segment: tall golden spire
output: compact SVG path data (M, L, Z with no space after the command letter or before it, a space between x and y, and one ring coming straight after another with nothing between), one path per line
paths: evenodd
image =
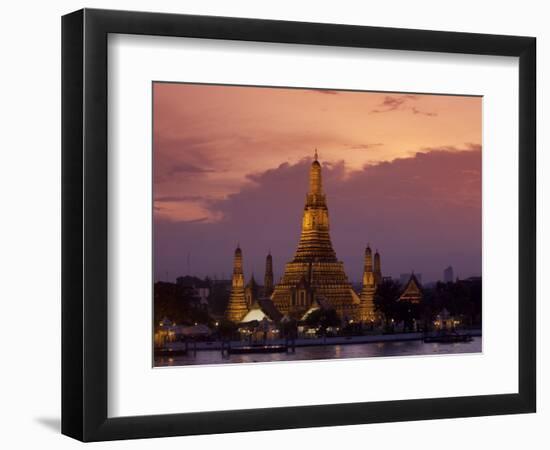
M317 148L315 151L314 160L312 164L310 169L309 184L309 194L313 195L315 194L322 195L322 187L321 166L319 162L318 163L318 159Z
M322 184L322 167L318 160L318 154L316 149L309 171L309 187L306 198L303 214L300 238L295 255L292 261L286 264L283 276L275 288L272 299L278 309L285 314L289 314L298 317L310 307L312 302L317 298L322 299L335 309L344 317L348 317L352 314L353 306L359 304L359 297L352 289L344 270L343 263L337 260L336 255L331 243L328 210Z
M309 173L309 188L306 198L303 215L301 236L295 256L294 261L336 261L336 256L331 243L329 232L329 218L325 195L322 188L322 170L321 165L316 158L311 165Z
M248 311L245 296L242 251L238 244L234 254L234 264L232 280L232 285L229 302L226 311L226 318L234 322L239 322L245 316Z
M363 286L366 286L372 289L375 285L375 279L373 270L372 253L369 243L365 250L364 270L363 275Z
M367 246L365 250L365 272L372 272L373 270L372 256L372 252L370 246L370 244L367 244Z

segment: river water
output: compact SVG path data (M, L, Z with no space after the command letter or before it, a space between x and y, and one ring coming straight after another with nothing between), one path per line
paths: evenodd
M355 358L399 356L472 353L482 352L481 337L475 337L471 342L446 344L438 343L425 343L421 340L355 344L297 347L294 353L251 354L222 356L221 351L211 350L198 350L195 355L191 350L188 355L171 357L155 357L155 366L168 366L226 364L261 362L290 361L329 359Z

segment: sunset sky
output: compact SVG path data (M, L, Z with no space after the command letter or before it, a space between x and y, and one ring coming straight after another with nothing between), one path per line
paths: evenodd
M153 89L154 219L155 279L170 280L188 273L198 276L229 277L232 269L232 254L237 241L243 248L245 275L263 279L265 253L272 250L276 280L281 275L284 263L291 259L298 241L309 166L316 147L323 167L324 186L329 209L333 245L352 282L360 279L363 249L368 241L381 252L384 276L413 271L423 274L424 281L441 279L443 269L450 264L461 277L481 274L481 185L482 99L478 97L359 92L310 89L296 89L155 83Z

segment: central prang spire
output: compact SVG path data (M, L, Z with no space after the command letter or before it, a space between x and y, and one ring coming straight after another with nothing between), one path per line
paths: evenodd
M306 195L306 200L303 214L301 236L295 256L294 261L336 261L336 256L331 243L329 232L329 222L328 209L326 203L326 197L323 191L322 184L322 170L321 165L318 160L318 154L316 149L314 159L311 165L309 173L309 189Z
M342 318L353 318L360 300L352 288L345 273L343 263L337 260L330 238L329 215L322 183L322 167L318 160L318 155L316 150L309 171L309 188L307 192L304 206L300 238L295 255L293 260L286 264L284 273L280 281L275 288L271 298L278 310L292 317L299 319L314 305L324 304L325 306L334 308Z
M315 151L314 160L312 164L310 169L309 184L309 193L307 194L314 195L312 194L322 195L322 183L321 166L319 162L318 163L318 159L317 148Z

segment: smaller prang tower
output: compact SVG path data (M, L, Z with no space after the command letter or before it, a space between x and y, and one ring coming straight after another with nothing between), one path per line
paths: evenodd
M363 285L360 297L360 301L358 319L360 321L373 323L376 319L374 299L377 283L377 278L381 279L380 266L380 258L378 252L376 252L374 270L373 268L372 251L369 244L368 244L365 250L363 281Z
M273 278L273 262L271 253L269 252L266 258L265 274L264 279L264 297L271 297L274 289Z
M232 284L229 302L226 311L226 318L231 321L236 322L240 322L248 312L248 309L245 297L244 281L242 252L239 245L238 245L235 251L234 258L234 265L232 279Z

